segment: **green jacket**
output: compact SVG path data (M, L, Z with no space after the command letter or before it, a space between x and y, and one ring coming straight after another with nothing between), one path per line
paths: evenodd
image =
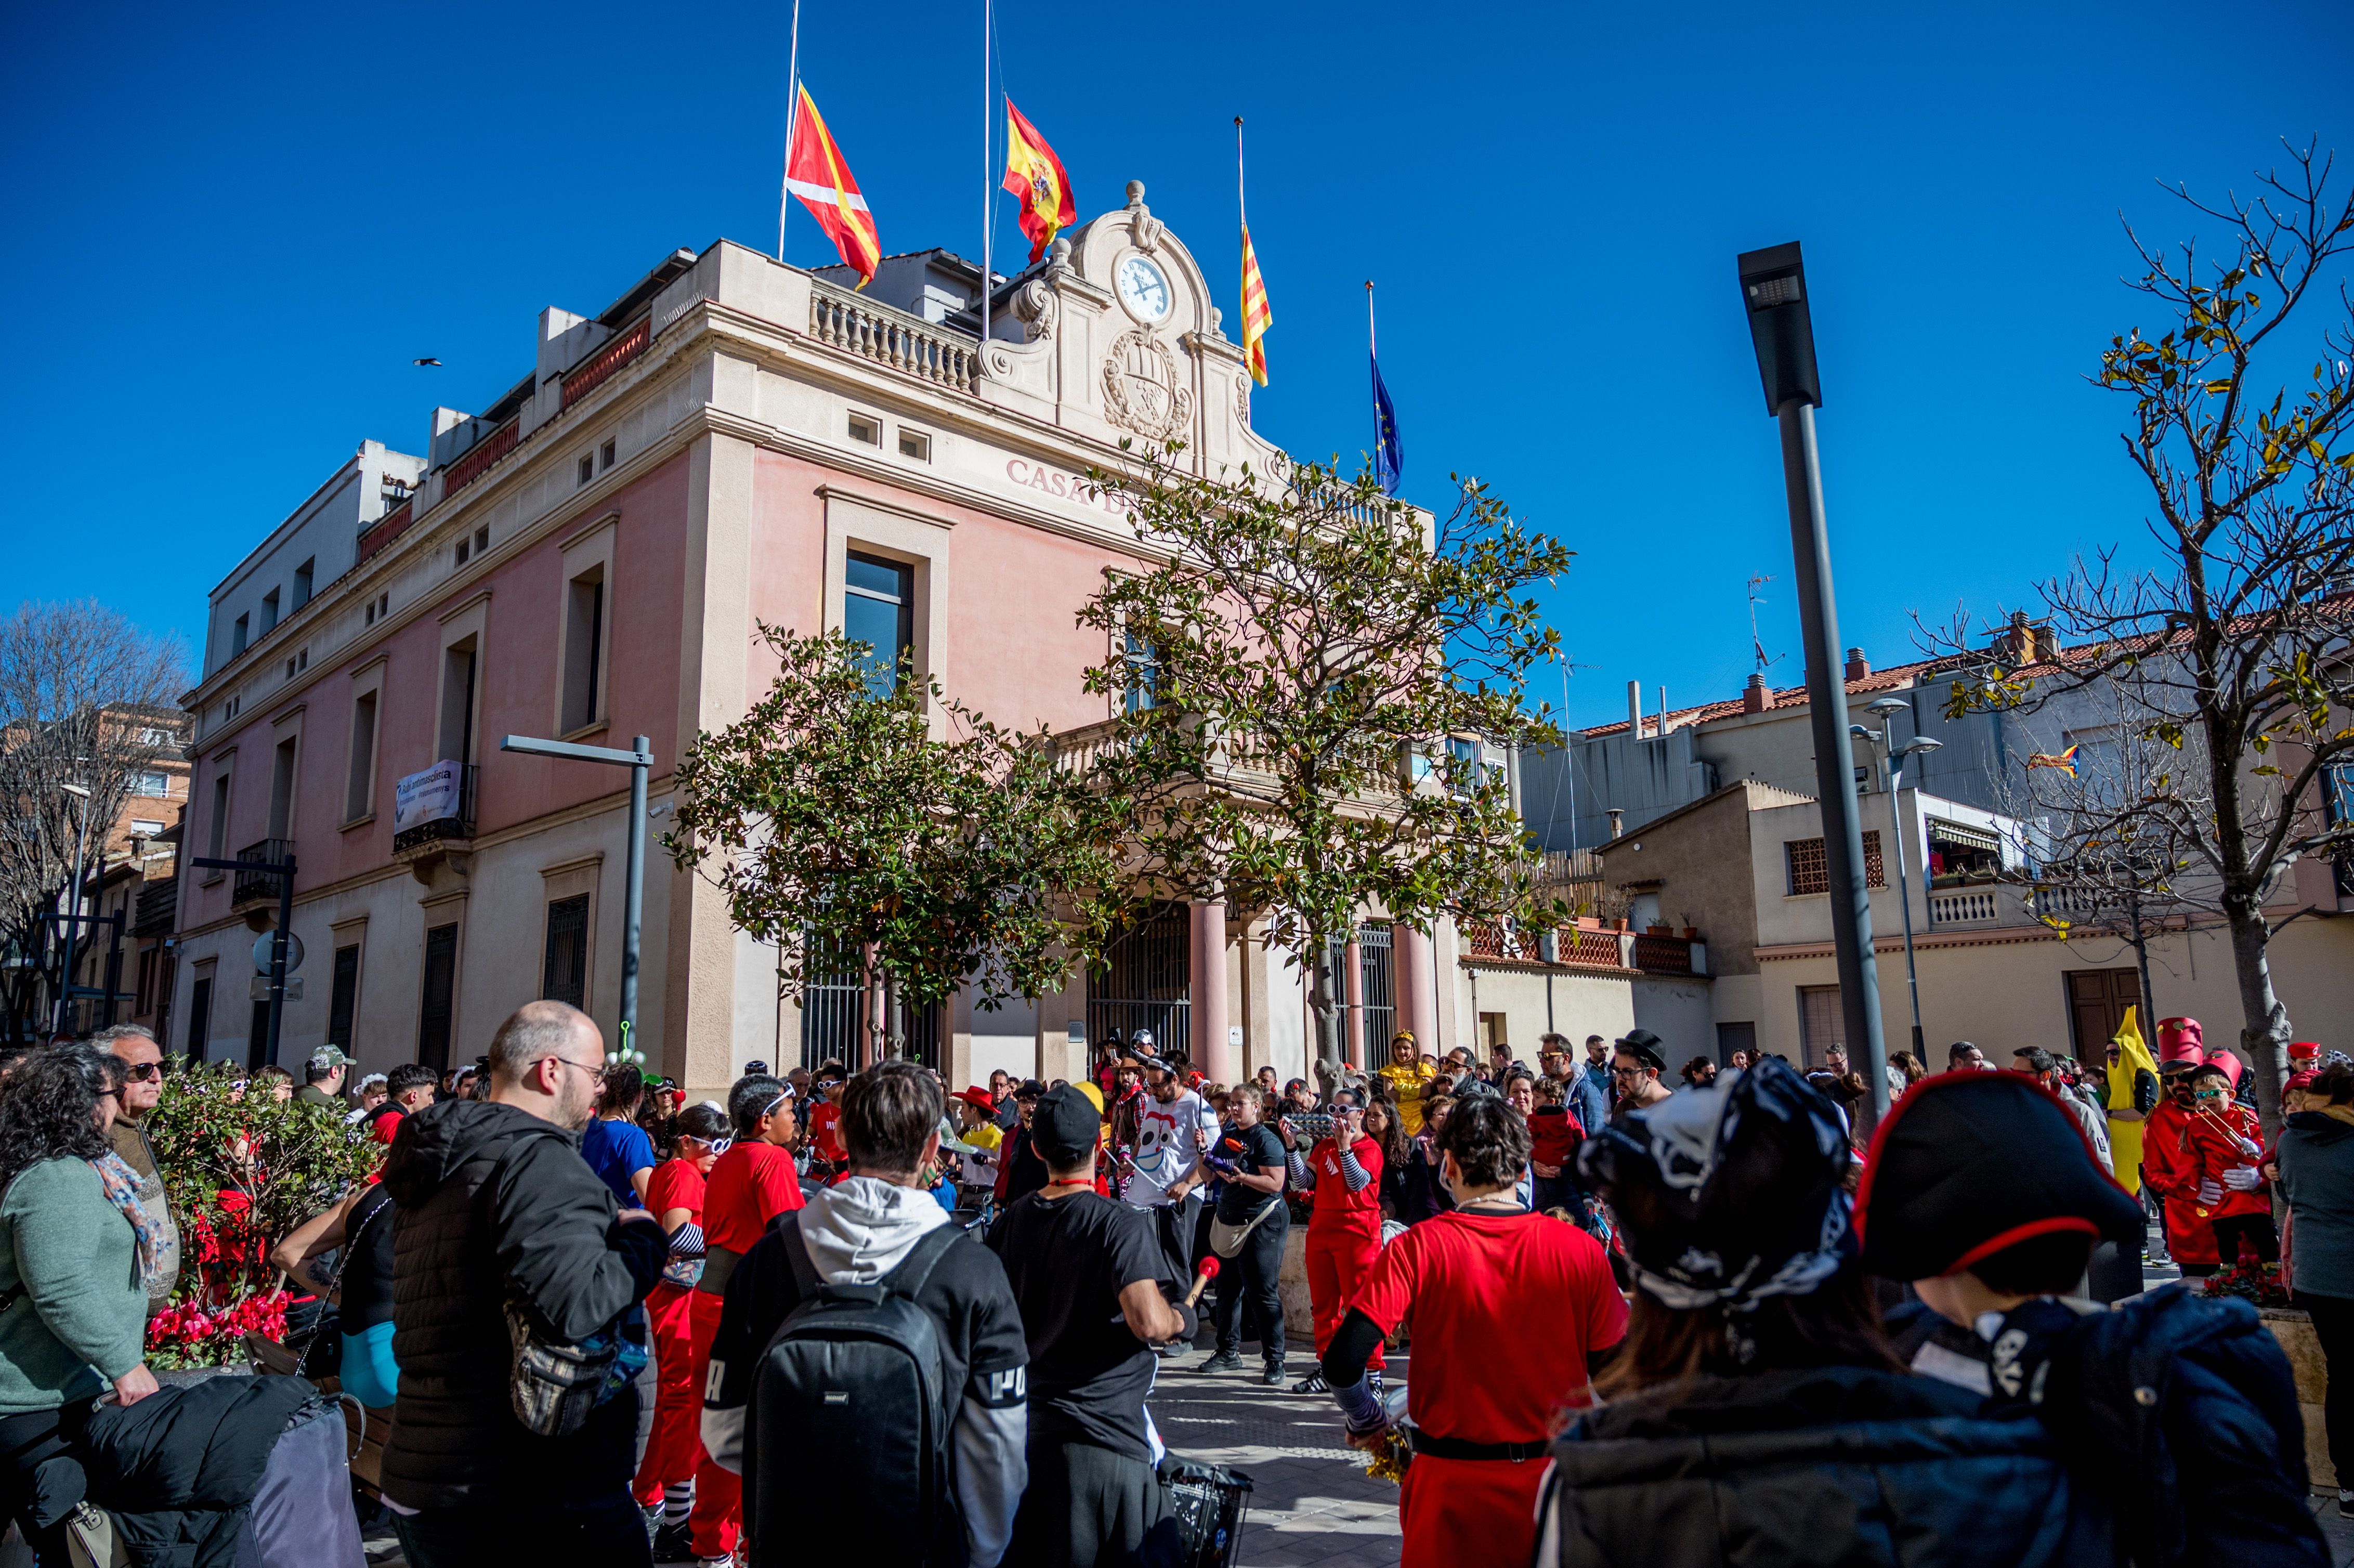
M136 1238L129 1224L107 1199L98 1176L82 1160L60 1157L25 1169L0 1199L0 1295L8 1298L0 1315L0 1415L55 1409L72 1400L90 1398L143 1361L147 1299L137 1268Z

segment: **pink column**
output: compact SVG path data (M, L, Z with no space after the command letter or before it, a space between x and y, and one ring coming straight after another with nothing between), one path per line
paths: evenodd
M1368 1064L1367 1043L1364 1033L1364 1002L1361 946L1353 935L1343 949L1345 968L1343 992L1347 1003L1345 1045L1348 1060L1352 1066L1362 1069Z
M1225 907L1223 900L1193 903L1190 906L1190 959L1193 1059L1210 1082L1231 1085L1236 1081L1237 1061L1229 1041L1225 947Z
M1438 1013L1437 981L1435 948L1431 937L1401 924L1393 927L1393 963L1400 1026L1414 1033L1417 1053L1440 1054L1437 1026Z

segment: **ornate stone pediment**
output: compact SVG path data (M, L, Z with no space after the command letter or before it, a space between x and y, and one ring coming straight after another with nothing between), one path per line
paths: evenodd
M1182 382L1179 364L1168 346L1143 329L1124 333L1113 344L1102 370L1107 409L1113 422L1150 439L1166 440L1186 432L1192 413L1193 393Z

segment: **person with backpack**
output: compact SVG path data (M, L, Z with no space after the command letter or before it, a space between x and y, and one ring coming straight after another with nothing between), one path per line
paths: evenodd
M2036 1415L2088 1499L2115 1516L2117 1547L2139 1568L2218 1564L2325 1565L2331 1558L2306 1502L2307 1476L2299 1400L2286 1359L2250 1303L2168 1287L2107 1309L2076 1296L2094 1248L2104 1238L2128 1243L2143 1232L2143 1210L2100 1168L2073 1116L2046 1089L2017 1075L1949 1074L1917 1084L1879 1125L1857 1198L1862 1267L1882 1278L1910 1282L1925 1313L1891 1315L1895 1347L1914 1372L1985 1397L1984 1415Z
M1196 1332L1196 1313L1182 1300L1152 1215L1096 1192L1095 1172L1101 1114L1077 1086L1064 1085L1044 1095L1030 1120L1030 1139L1049 1169L1048 1181L1000 1214L987 1239L1002 1263L1023 1321L1029 1357L1028 1485L1015 1520L1010 1561L1033 1568L1112 1568L1138 1558L1147 1543L1173 1554L1177 1531L1155 1468L1160 1445L1144 1404L1157 1368L1153 1347Z
M659 1281L670 1240L644 1210L623 1209L578 1154L578 1131L588 1121L606 1065L603 1037L588 1016L559 1001L528 1002L501 1025L491 1044L487 1098L445 1100L402 1120L382 1178L398 1208L393 1277L393 1351L400 1371L394 1421L382 1457L382 1485L411 1568L534 1561L648 1564L652 1561L643 1518L629 1492L638 1422L633 1362L619 1325Z
M743 1476L743 1531L752 1565L838 1559L992 1568L1004 1558L1026 1478L1026 1346L1021 1318L999 1259L952 1224L924 1187L939 1160L940 1090L926 1069L907 1061L884 1061L848 1080L839 1104L848 1175L775 1222L733 1272L711 1358L703 1436L714 1461Z

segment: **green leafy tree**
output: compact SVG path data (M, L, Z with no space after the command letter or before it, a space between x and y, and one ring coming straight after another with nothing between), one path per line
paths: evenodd
M1044 737L997 726L906 671L878 673L872 647L834 631L810 638L763 624L761 634L781 662L771 690L737 724L698 736L677 769L677 824L663 840L679 867L708 875L724 893L735 925L783 954L779 988L798 999L812 982L870 960L885 985L894 1054L904 1039L903 1013L968 988L980 1007L1058 991L1075 966L1100 949L1121 893L1120 806L1055 765Z
M1305 969L1318 1033L1317 1075L1329 1086L1342 1065L1342 1022L1322 956L1371 911L1426 933L1440 917L1544 926L1560 916L1538 887L1542 866L1490 751L1558 738L1558 731L1523 704L1526 675L1538 661L1559 657L1559 641L1529 592L1565 571L1572 552L1518 521L1476 481L1462 482L1451 512L1434 517L1384 494L1368 473L1348 481L1331 465L1304 465L1282 476L1189 472L1176 447L1137 453L1131 472L1091 476L1128 502L1140 546L1158 563L1133 573L1109 570L1079 620L1108 633L1115 652L1087 674L1088 690L1118 696L1122 711L1111 743L1089 747L1087 773L1133 813L1131 870L1147 897L1221 900L1244 917L1267 920L1267 939Z
M2172 867L2168 895L2218 910L2228 927L2242 1007L2240 1046L2256 1069L2267 1133L2276 1133L2291 1022L2272 985L2267 948L2279 926L2266 908L2296 861L2354 852L2354 824L2328 804L2354 765L2354 667L2347 658L2354 612L2354 331L2349 331L2346 260L2354 248L2354 196L2329 190L2331 158L2309 146L2259 179L2255 195L2210 206L2179 192L2191 212L2221 231L2221 258L2204 257L2194 240L2169 250L2133 238L2146 270L2134 287L2163 317L2155 334L2137 327L2111 340L2094 383L2131 402L2124 451L2147 485L2158 565L2121 570L2111 550L2084 559L2040 589L2053 623L2078 641L2031 679L1998 663L1956 682L1954 708L2020 706L2114 682L2134 711L2133 730L2179 753L2171 781L2075 824L2079 839L2105 847L2132 841L2149 863Z

